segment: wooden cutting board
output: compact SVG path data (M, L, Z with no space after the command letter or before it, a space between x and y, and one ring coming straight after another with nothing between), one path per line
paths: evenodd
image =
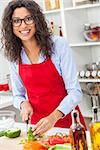
M2 137L0 137L0 150L23 150L23 145L21 144L19 144L22 139L26 138L26 135L23 131L20 136L21 137L13 138L8 138L4 136Z

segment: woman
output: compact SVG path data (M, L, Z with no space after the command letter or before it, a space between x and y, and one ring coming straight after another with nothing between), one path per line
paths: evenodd
M10 67L12 86L13 93L14 99L14 106L20 109L21 113L20 112L23 122L29 118L32 124L36 124L34 130L34 134L41 134L45 132L49 129L54 126L65 128L69 128L72 122L71 120L71 116L70 112L75 108L79 111L81 123L85 126L84 120L82 115L77 105L80 101L82 93L77 79L76 72L75 64L72 58L71 51L65 39L61 37L57 36L53 36L48 28L46 23L45 18L40 8L37 3L32 0L14 0L9 3L5 9L2 22L2 33L3 37L2 38L5 48L5 54L10 62Z

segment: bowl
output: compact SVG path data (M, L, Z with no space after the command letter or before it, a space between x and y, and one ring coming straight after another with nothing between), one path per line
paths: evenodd
M83 33L86 40L89 41L93 42L98 41L100 40L100 29L98 30L94 29L90 29L92 30L84 31L84 33Z
M0 112L0 130L4 130L9 129L13 127L15 122L15 117L16 115L14 111L7 110L3 110L1 111Z

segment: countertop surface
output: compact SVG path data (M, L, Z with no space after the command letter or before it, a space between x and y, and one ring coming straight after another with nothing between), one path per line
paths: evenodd
M21 139L23 139L27 137L26 130L26 124L24 123L15 123L14 125L15 129L16 127L21 129L22 132L21 133L20 137L12 139L5 137L0 137L0 150L22 150L23 149L23 145L19 144ZM63 133L67 133L68 134L69 133L69 129L61 128L55 128L55 127L51 129L47 132L46 131L46 135L53 135L59 132ZM89 147L90 147L90 135L88 131L86 132L87 138L87 139ZM34 125L29 125L32 126L34 127Z

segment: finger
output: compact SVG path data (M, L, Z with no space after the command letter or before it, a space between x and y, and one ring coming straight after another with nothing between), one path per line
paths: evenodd
M42 119L35 125L34 130L35 130L40 127L43 122L43 119Z
M34 127L33 132L35 134L37 134L37 131L40 126L41 128L41 126L43 122L41 119Z
M26 113L22 114L22 120L24 123L27 119L28 121L28 115L29 114Z
M31 112L28 117L29 117L29 119L30 121L33 114L33 112Z
M44 122L41 122L43 123L39 126L37 126L39 127L35 129L34 134L38 134L42 133L46 130L48 129L48 126L45 120Z
M49 128L48 127L44 127L40 129L37 133L37 135L40 135L38 136L42 135L47 131L48 131Z

